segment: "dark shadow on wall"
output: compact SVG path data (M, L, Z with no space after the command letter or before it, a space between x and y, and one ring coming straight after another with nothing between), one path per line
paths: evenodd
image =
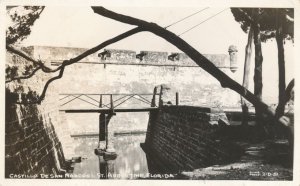
M40 113L37 105L20 105L14 104L19 97L19 95L11 92L6 88L5 119L5 178L39 178L40 174L51 174L55 175L64 173L64 169L66 165L64 156L61 144L55 132L51 119L48 114Z

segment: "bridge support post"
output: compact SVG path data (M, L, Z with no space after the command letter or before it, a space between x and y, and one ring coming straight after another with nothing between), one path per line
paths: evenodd
M151 107L156 107L156 97L157 91L157 87L154 88L153 96L151 104Z
M114 113L114 108L113 101L113 97L111 93L110 95L110 102L112 113Z
M99 106L101 109L103 105L102 102L102 95L101 93L99 102Z
M106 117L104 113L101 113L99 116L99 144L100 142L100 141L104 141L106 136L105 134L106 130Z
M102 160L99 156L99 168L101 176L100 179L102 178L103 179L107 179L108 177L108 166L107 161Z
M107 121L108 117L107 114L106 116L105 114L105 149L108 149L108 119Z
M180 105L179 104L179 94L180 93L176 92L176 106Z
M99 143L98 148L95 149L95 154L98 155L103 155L104 157L104 159L109 160L115 159L117 157L117 153L116 155L114 148L109 148L108 145L108 125L111 118L116 113L108 113L110 114L101 113L99 116ZM100 149L100 143L101 141L105 141L105 147L104 149Z

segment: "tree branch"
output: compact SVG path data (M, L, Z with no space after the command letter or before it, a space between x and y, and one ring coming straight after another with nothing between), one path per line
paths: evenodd
M112 19L120 22L138 26L143 28L147 31L151 32L156 35L166 40L188 55L190 58L202 68L214 77L220 82L223 87L227 87L238 93L255 106L261 108L262 111L273 118L275 115L275 111L270 107L266 104L258 99L248 90L232 79L223 72L218 68L210 61L201 54L186 42L182 39L177 36L173 33L153 23L147 22L143 20L138 19L113 12L102 7L92 7L93 11L98 14Z
M31 74L23 76L16 77L9 79L11 80L6 80L5 83L7 83L18 80L31 78L38 70L41 70L41 67L38 67L32 71Z
M65 66L67 66L77 62L94 53L109 45L119 41L126 38L139 32L144 31L144 29L140 27L136 27L136 28L130 30L112 38L88 50L74 58L72 58L67 61L65 61ZM58 69L63 68L62 66L60 67L58 67Z
M214 77L220 82L223 87L227 87L238 93L255 106L260 107L262 111L269 115L269 116L274 117L275 111L270 107L258 99L248 90L232 79L219 69L211 62L191 46L173 33L161 27L154 23L151 23L128 16L127 16L110 11L102 7L92 7L95 13L115 20L121 22L129 24L138 26L138 27L128 31L113 38L104 42L97 46L87 51L76 57L69 60L65 60L62 65L53 71L60 71L59 75L48 80L44 87L43 91L37 103L39 103L44 99L46 91L50 83L62 77L65 67L74 63L75 63L89 55L96 52L104 47L121 40L129 36L142 31L149 31L173 44L173 45L184 52L202 68ZM28 59L33 62L31 58Z
M119 41L130 36L139 32L143 31L143 29L139 27L137 27L121 34L102 43L86 51L74 58L72 58L68 60L64 60L62 65L58 67L55 69L49 69L51 68L45 66L40 60L36 60L25 53L24 52L17 49L10 45L6 45L6 49L11 52L31 62L36 65L40 66L43 72L47 73L51 73L56 72L60 70L66 66L73 64L96 52L109 45ZM11 81L17 80L17 78L16 78ZM9 81L5 83L12 82L10 81ZM21 79L26 79L25 77Z
M100 44L86 51L74 58L72 58L69 60L64 60L61 66L53 70L50 71L54 72L60 70L59 75L48 80L45 85L43 89L42 93L37 101L34 101L27 104L40 104L41 102L45 97L46 92L50 83L56 80L61 78L63 75L64 70L66 66L73 64L96 52L109 45L119 41L128 37L139 32L143 31L143 29L139 27L135 27L137 28L132 29L117 36L108 40L107 40ZM22 52L21 52L17 50L14 50L14 54L15 53L28 60L33 61L31 60L36 61ZM23 104L20 102L16 103L19 104Z
M49 85L50 85L50 83L56 80L61 78L62 77L64 72L65 66L63 66L60 71L58 76L52 78L47 81L43 89L42 93L39 97L39 100L36 102L40 104L41 102L44 98Z
M285 91L285 96L286 94L285 99L285 106L286 104L290 99L295 99L293 98L292 97L292 91L294 87L295 81L295 79L292 79L289 83Z
M53 70L48 67L46 67L42 61L38 60L36 60L28 55L22 51L21 51L10 45L6 45L6 49L11 52L31 62L35 65L39 66L42 70L42 71L48 73L55 72L58 70Z
M54 80L60 79L63 75L65 67L63 67L62 69L61 67L59 74L57 76L53 77L47 81L43 89L42 93L36 101L32 101L26 104L40 104L41 102L45 97L46 92L51 82L56 81ZM17 102L17 104L23 104L23 102Z
M23 58L31 62L36 65L42 65L41 63L43 62L39 61L38 61L29 56L22 51L21 51L10 45L6 45L6 49L11 52L18 55Z

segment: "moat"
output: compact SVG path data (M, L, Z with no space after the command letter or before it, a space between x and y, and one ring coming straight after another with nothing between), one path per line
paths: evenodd
M148 169L146 156L139 144L145 141L145 134L139 134L137 135L122 135L114 137L114 147L118 155L115 160L105 161L102 156L98 156L94 154L94 150L98 144L98 140L97 136L93 137L74 137L74 146L76 155L81 156L83 160L79 163L76 163L72 174L86 176L90 178L96 179L100 178L101 179L106 177L110 179L136 179L136 175L144 175L148 173Z

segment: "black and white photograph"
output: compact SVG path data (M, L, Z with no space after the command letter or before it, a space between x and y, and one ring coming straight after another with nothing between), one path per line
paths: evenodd
M92 180L168 180L227 181L251 181L269 183L286 181L291 184L300 177L297 165L297 143L295 110L295 81L297 74L297 40L296 17L300 1L290 1L286 4L244 6L200 3L186 4L181 1L161 5L154 2L145 4L127 1L122 4L106 3L55 4L47 3L33 4L29 2L1 3L3 14L1 21L2 32L1 71L3 109L1 119L3 133L1 142L3 181L11 183L24 180L77 180L81 182Z

